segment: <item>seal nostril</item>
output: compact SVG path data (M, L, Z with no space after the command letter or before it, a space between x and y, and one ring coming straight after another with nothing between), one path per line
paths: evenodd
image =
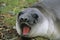
M23 20L23 18L20 19Z
M24 21L29 22L29 19L27 18L24 19L26 20Z
M30 21L26 18L20 18L20 21L27 22L28 22Z
M25 21L27 21L27 18L25 18Z
M20 22L24 21L23 20L23 18L20 18Z

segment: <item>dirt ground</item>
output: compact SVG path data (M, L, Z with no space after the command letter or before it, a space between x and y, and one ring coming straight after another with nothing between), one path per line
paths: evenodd
M15 29L14 30L12 25L11 27L8 25L9 23L6 25L6 23L4 21L5 16L1 15L0 16L0 40L20 40L20 38Z

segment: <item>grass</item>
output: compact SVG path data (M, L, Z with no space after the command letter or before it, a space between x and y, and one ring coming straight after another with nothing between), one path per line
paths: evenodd
M4 14L5 16L4 20L2 21L6 22L4 23L10 26L14 26L16 22L16 14L21 11L23 9L25 8L23 7L28 7L35 3L37 0L0 0L0 14ZM15 14L14 16L8 15L9 14ZM10 16L10 17L9 18L9 16Z

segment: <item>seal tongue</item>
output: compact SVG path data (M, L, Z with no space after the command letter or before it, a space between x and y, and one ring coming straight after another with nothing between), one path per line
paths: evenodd
M30 29L28 26L24 26L23 29L23 35L27 35L29 33Z

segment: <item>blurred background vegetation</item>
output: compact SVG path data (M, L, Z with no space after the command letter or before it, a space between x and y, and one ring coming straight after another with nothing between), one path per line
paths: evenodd
M14 26L16 22L16 15L23 9L30 6L36 2L38 1L36 0L0 0L0 26L4 24L4 25L9 26Z

